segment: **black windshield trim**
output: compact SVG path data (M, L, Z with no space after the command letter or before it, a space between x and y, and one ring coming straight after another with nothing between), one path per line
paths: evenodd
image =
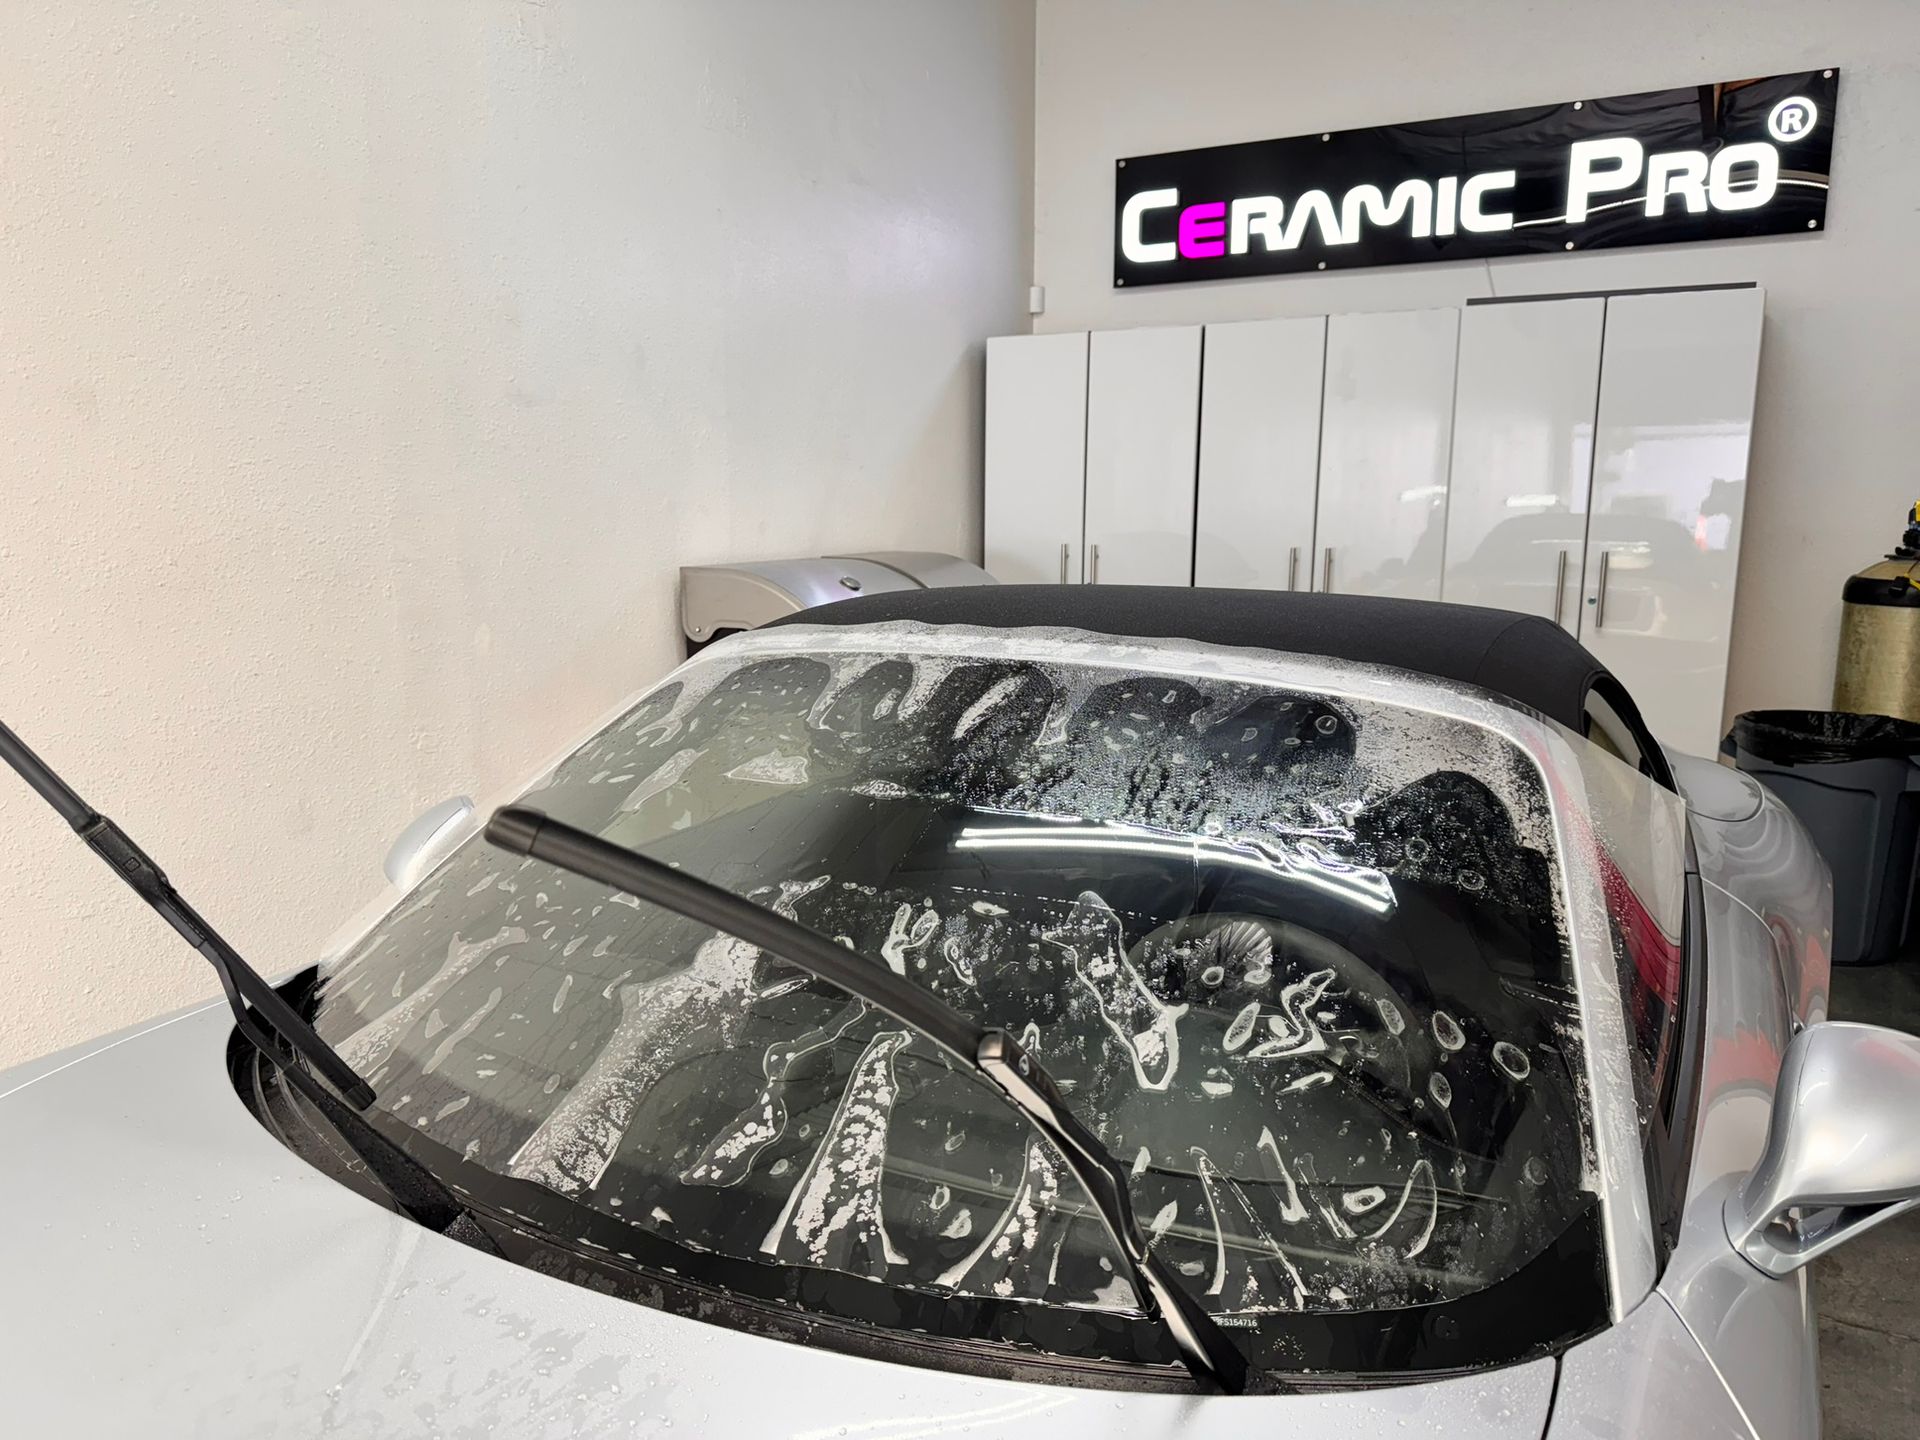
M465 1202L509 1261L621 1299L747 1333L933 1369L1066 1386L1191 1393L1191 1382L1163 1328L1146 1319L1041 1303L916 1292L850 1274L763 1262L690 1249L537 1185L489 1171L379 1111L372 1121L397 1144L430 1152L432 1167ZM1256 1327L1235 1330L1257 1370L1292 1389L1399 1385L1486 1371L1558 1354L1608 1324L1599 1199L1595 1195L1559 1238L1520 1269L1480 1291L1438 1304L1400 1309L1262 1316ZM370 1189L333 1147L299 1143L293 1125L312 1125L306 1107L237 1035L228 1060L241 1101L281 1143L319 1170L365 1195ZM288 984L288 1000L310 1010L314 971ZM1077 1354L1059 1347L1068 1340L1099 1341Z
M1679 1052L1669 1070L1649 1128L1644 1153L1658 1259L1663 1269L1677 1244L1690 1182L1704 1073L1708 972L1707 941L1702 880L1691 864L1684 876L1684 912L1678 1012Z

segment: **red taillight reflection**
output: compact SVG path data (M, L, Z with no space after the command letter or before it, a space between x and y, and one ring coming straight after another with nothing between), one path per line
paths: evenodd
M1620 934L1637 974L1648 993L1670 1007L1678 1002L1682 959L1679 939L1667 935L1602 846L1594 847L1598 861L1607 911ZM1636 994L1636 1005L1643 1002Z

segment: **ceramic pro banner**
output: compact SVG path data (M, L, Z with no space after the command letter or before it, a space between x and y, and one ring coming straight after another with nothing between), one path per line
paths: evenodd
M1819 70L1459 117L1125 158L1116 163L1114 284L1127 287L1362 267L1820 231L1824 224L1839 80L1837 69Z

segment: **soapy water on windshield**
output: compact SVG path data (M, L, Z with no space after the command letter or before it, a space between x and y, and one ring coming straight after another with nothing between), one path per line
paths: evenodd
M1050 1000L1037 1049L1071 1092L1082 1117L1133 1163L1136 1190L1184 1197L1153 1206L1155 1242L1201 1257L1208 1306L1227 1313L1411 1303L1438 1293L1414 1267L1442 1222L1435 1139L1413 1124L1379 1129L1372 1149L1349 1143L1337 1170L1309 1121L1371 1068L1402 1072L1411 1103L1455 1109L1453 1084L1431 1065L1473 1062L1511 1088L1535 1077L1527 1052L1449 1010L1423 1008L1358 961L1328 967L1262 919L1237 916L1165 940L1140 935L1138 914L1097 887L1049 907L1006 892L987 899L860 885L822 872L781 878L760 899L804 923L833 895L841 923L864 902L875 957L957 1003L1005 1001L1007 975ZM742 690L742 674L780 661L697 665L621 725L593 781L623 790L613 810L628 826L689 834L726 811L707 791L836 791L879 806L944 798L982 818L980 840L1045 849L1048 829L1116 855L1174 853L1392 914L1398 874L1497 892L1503 875L1481 855L1470 864L1410 836L1394 867L1369 863L1355 823L1436 768L1466 775L1502 808L1516 853L1549 845L1548 812L1522 756L1475 727L1246 687L1124 678L1108 668L969 657L850 652L790 660L806 678ZM712 1132L694 1136L674 1183L707 1192L735 1189L781 1165L781 1208L757 1249L770 1259L881 1276L909 1265L919 1232L971 1246L918 1283L981 1295L1038 1294L1070 1304L1138 1305L1125 1283L1064 1293L1063 1256L1087 1211L1046 1142L1028 1137L1015 1164L957 1208L950 1178L926 1186L925 1221L890 1223L890 1155L931 1057L844 996L808 1030L759 1052L759 1086ZM824 989L741 942L712 936L676 968L644 963L605 934L590 958L624 961L618 974L583 966L584 995L613 1019L535 1124L494 1160L504 1171L592 1204L685 1036L741 1034L753 1008ZM530 944L525 927L502 927L483 940L452 940L435 972L340 1045L362 1072L385 1062L418 1025L433 1075L500 1012L495 986L449 1031L444 999L496 951ZM875 732L918 726L970 671L989 672L940 733L952 753L990 755L1000 783L980 790L977 764L954 795L860 767ZM1181 1115L1196 1096L1218 1104L1206 1143L1184 1147L1153 1118ZM486 1158L490 1139L452 1132L476 1111L435 1096L427 1126ZM549 920L540 942L574 954L605 906ZM790 1114L797 1093L815 1114L834 1086L831 1117L798 1149ZM759 707L736 735L702 708L750 691ZM538 1008L570 1016L582 1003L569 970ZM1444 1209L1467 1250L1481 1218L1455 1198ZM465 894L516 893L512 873L493 870ZM1182 1164L1158 1166L1135 1136L1158 1136ZM1301 745L1264 745L1292 711Z

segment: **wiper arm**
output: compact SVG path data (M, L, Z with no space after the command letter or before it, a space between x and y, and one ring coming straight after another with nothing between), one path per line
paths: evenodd
M179 895L163 871L114 821L93 809L7 726L0 721L0 756L63 818L97 855L215 968L239 1031L313 1105L405 1213L431 1229L496 1254L500 1252L460 1200L423 1164L379 1132L356 1112L372 1106L377 1094L273 987ZM310 1075L300 1061L305 1060L339 1092L337 1097Z
M274 1035L301 1055L356 1107L363 1110L372 1104L376 1094L272 987L177 893L163 871L114 821L94 810L5 724L0 722L0 756L27 781L109 867L215 968L237 1021L252 1040L258 1030L246 1013L250 1002Z
M1203 1387L1233 1394L1245 1391L1248 1361L1149 1246L1133 1213L1125 1170L1093 1132L1074 1114L1047 1071L1004 1030L980 1025L907 978L797 922L713 884L530 809L516 806L497 809L485 829L486 839L495 846L595 880L754 945L864 1001L930 1040L952 1059L996 1088L1057 1150L1091 1200L1115 1246L1132 1267L1136 1288L1170 1335L1188 1369Z

